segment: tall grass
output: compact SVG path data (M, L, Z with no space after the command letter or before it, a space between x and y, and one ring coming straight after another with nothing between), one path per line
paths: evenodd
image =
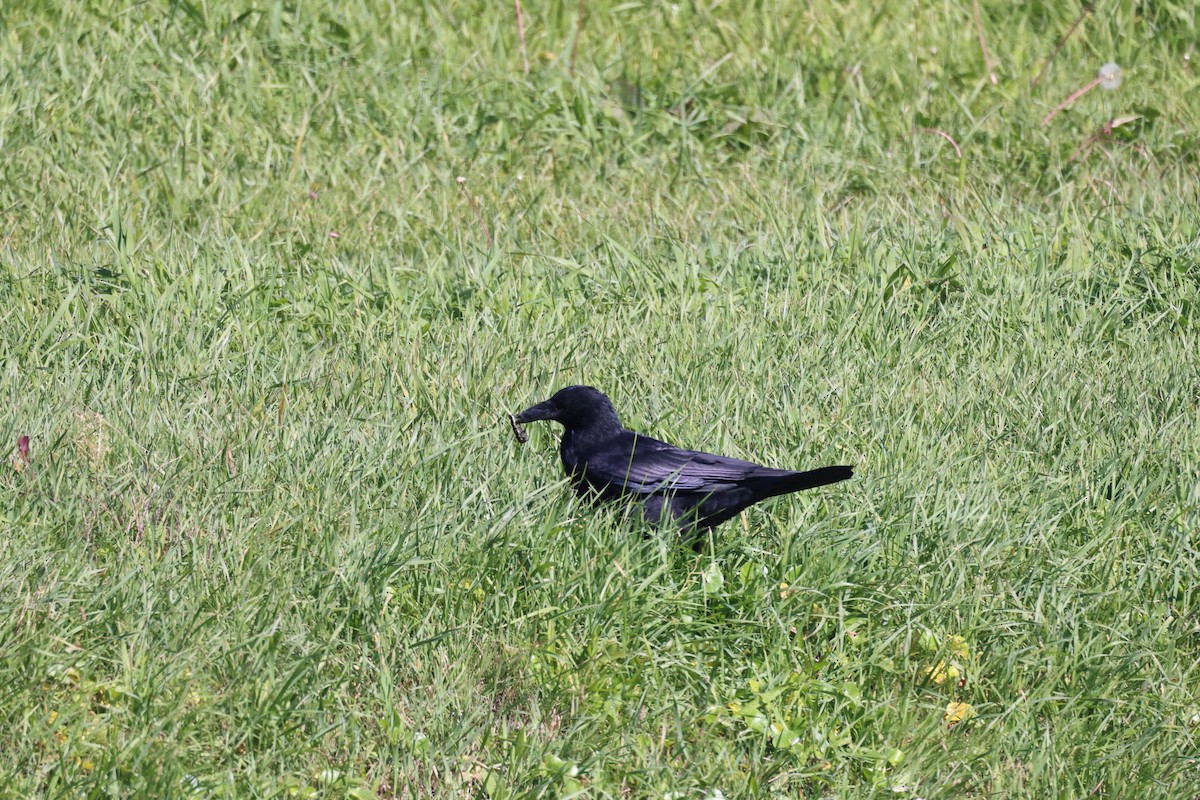
M1200 214L1197 210L1196 10L1188 3L1100 3L1050 57L1082 12L1078 5L980 3L980 24L999 79L990 83L970 4L522 4L530 73L525 74L511 3L67 2L0 8L0 391L0 516L0 797L947 797L1191 797L1200 783L1197 506L1200 502ZM548 425L517 446L502 416L577 381L609 392L629 426L681 443L787 467L855 463L853 482L770 502L723 526L703 556L569 497ZM1040 120L1110 60L1125 71L1118 91L1088 93L1043 128Z

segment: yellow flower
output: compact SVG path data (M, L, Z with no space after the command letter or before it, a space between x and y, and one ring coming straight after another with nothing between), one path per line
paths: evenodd
M966 658L970 652L966 641L964 637L957 635L948 636L947 642L950 653L959 658Z
M950 725L969 719L975 716L976 712L973 706L967 703L953 701L948 704L944 713L944 720Z
M937 665L927 670L927 676L935 683L939 685L943 684L947 679L956 680L961 677L962 673L960 668L956 664L952 662L948 664L944 661L939 661Z

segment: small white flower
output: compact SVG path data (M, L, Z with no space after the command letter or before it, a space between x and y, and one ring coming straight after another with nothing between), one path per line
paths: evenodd
M1102 88L1110 90L1115 90L1121 85L1122 79L1122 69L1115 63L1110 62L1103 65L1100 69L1097 76Z

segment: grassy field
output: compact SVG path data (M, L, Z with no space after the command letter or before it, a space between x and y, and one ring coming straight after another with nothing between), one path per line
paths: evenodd
M0 798L927 798L1200 797L1200 81L1194 2L1027 2L524 3L525 63L513 4L502 2L38 1L0 6L0 615ZM609 392L629 426L672 441L787 467L853 463L854 481L762 504L725 525L704 555L570 498L549 424L518 446L502 417L577 381ZM1041 124L1108 61L1121 65L1121 86L1093 88Z

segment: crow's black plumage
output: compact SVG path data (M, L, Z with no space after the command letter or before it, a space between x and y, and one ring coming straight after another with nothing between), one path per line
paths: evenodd
M518 423L552 419L565 427L560 450L563 466L578 495L594 499L641 504L644 518L651 523L669 522L686 534L721 524L749 506L766 498L847 480L853 474L850 466L831 466L808 471L781 470L718 455L682 449L623 428L611 402L603 393L589 386L571 386L560 390L546 401L526 409L514 419Z

